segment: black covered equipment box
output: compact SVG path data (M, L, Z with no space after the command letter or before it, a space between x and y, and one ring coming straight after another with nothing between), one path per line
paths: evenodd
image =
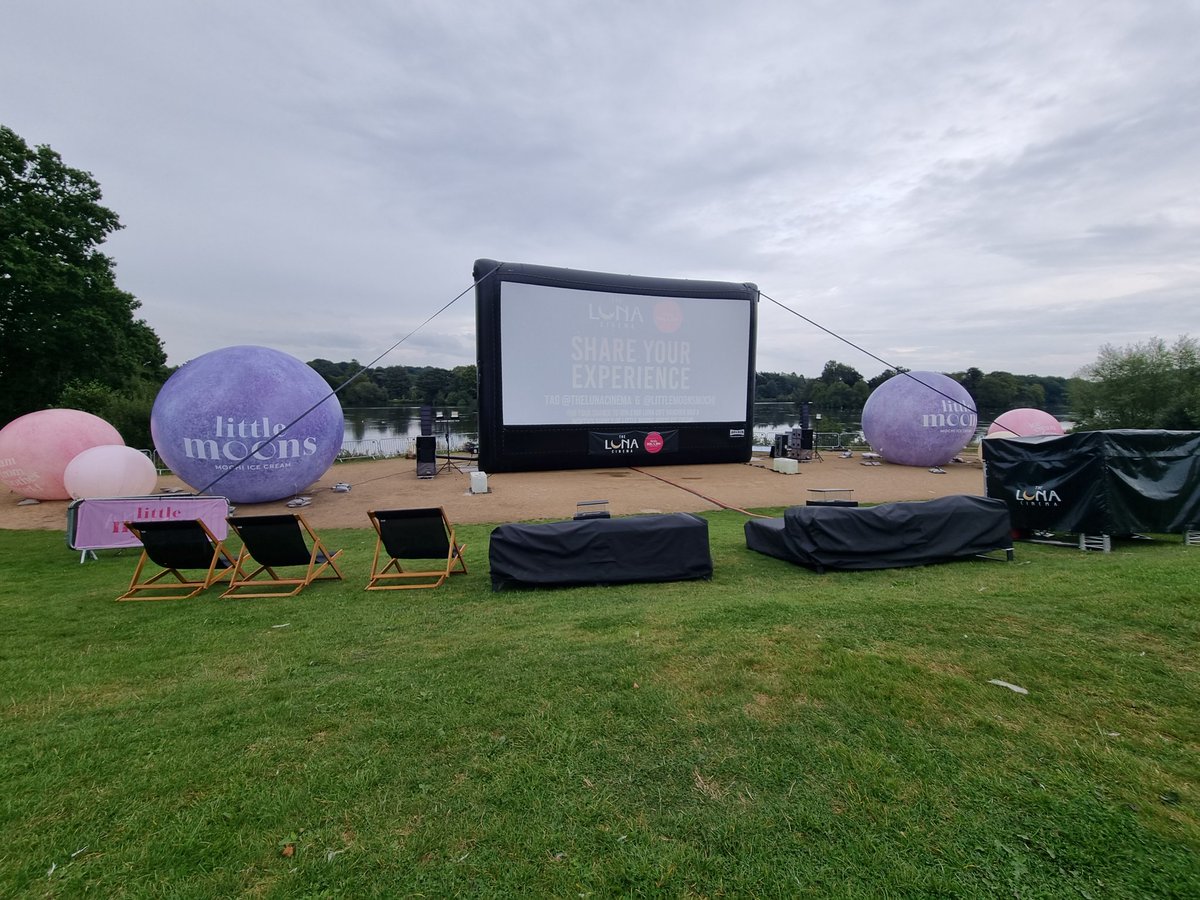
M539 524L503 524L494 529L490 537L489 558L493 591L510 587L595 585L673 581L711 578L713 571L706 520L686 512L616 518L594 518Z
M1015 529L1088 534L1178 533L1196 529L1200 522L1200 432L1155 430L1105 430L1054 436L987 438L982 443L987 496L1005 501Z

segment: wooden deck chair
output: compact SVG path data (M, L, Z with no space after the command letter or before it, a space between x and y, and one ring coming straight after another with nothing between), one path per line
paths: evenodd
M221 597L293 597L315 580L341 580L343 576L335 564L342 550L331 553L299 512L271 515L230 517L227 522L244 543L237 558L231 584ZM305 570L290 577L276 570L301 568Z
M129 522L124 524L141 542L143 548L128 590L116 600L143 600L184 599L194 597L215 583L231 577L235 567L235 558L200 519ZM161 570L145 578L147 563L154 563ZM181 570L204 571L203 577L186 577ZM169 576L175 581L162 581Z
M465 547L458 544L452 527L442 507L369 511L368 515L378 535L367 590L438 588L450 574L463 574L467 572L463 555ZM422 570L406 569L401 560L437 561L437 567ZM386 563L380 568L380 559L387 559Z

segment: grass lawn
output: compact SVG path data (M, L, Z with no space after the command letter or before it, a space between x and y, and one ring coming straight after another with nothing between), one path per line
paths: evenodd
M1020 544L1013 563L975 561L912 569L818 575L744 549L740 514L708 514L716 575L711 582L491 593L486 570L488 526L459 526L470 571L435 591L364 592L374 535L369 529L324 532L327 543L345 548L346 584L317 583L292 600L219 600L217 588L194 600L115 604L136 563L132 551L80 565L60 533L0 531L0 896L428 896L1200 896L1199 549L1172 540L1118 544L1111 554Z

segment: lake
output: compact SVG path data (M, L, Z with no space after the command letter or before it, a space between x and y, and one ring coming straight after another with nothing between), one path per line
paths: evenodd
M412 454L415 450L414 439L421 434L419 406L397 406L378 408L347 408L343 410L345 422L342 455L384 457ZM436 407L434 425L438 452L467 452L478 443L478 416L468 408ZM756 446L771 446L774 435L800 426L800 411L797 404L790 402L761 402L755 404L753 432ZM818 447L848 446L862 441L860 423L855 420L846 421L847 431L829 431L821 429L822 413L813 413L811 424L816 432ZM991 420L981 422L971 443L978 443L987 430ZM1073 424L1059 416L1067 429Z
M396 406L379 408L345 408L343 412L345 421L342 451L347 456L396 456L413 452L413 440L421 434L420 406ZM440 454L446 452L447 442L451 452L465 451L478 442L478 416L468 408L435 407L434 429ZM755 403L755 444L769 444L775 433L787 431L800 425L800 412L796 403ZM839 434L822 432L819 417L814 413L812 425L823 438L821 445L832 445L856 439L858 422L852 423L853 430L845 433L844 440Z

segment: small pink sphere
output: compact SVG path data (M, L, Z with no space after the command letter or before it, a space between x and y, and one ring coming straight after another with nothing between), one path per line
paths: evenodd
M102 445L124 445L121 435L111 424L93 414L71 409L49 409L26 414L7 424L0 432L0 483L24 497L41 500L61 500L71 497L62 479L67 466L83 450Z
M1003 413L994 420L988 431L989 435L996 431L1008 431L1014 435L1024 437L1042 435L1064 435L1064 430L1060 422L1052 415L1042 410L1031 408L1016 408Z
M104 445L90 448L79 453L66 467L63 478L66 489L72 498L122 497L146 495L153 491L157 483L157 472L151 460L139 450L123 445Z

